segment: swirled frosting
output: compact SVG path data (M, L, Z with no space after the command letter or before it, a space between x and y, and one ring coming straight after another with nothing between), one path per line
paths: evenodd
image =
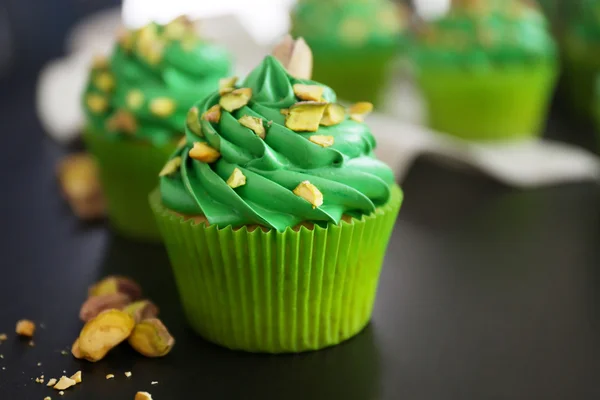
M182 136L187 111L200 97L204 97L218 88L219 79L230 74L230 55L219 47L202 41L189 20L180 17L166 25L150 24L140 29L123 32L114 48L110 61L96 62L92 69L87 87L84 94L84 105L89 127L97 132L105 132L116 139L134 138L160 145Z
M415 39L413 50L414 59L420 67L432 68L444 68L450 66L477 68L485 68L508 65L541 62L556 62L557 50L546 19L539 10L525 4L520 0L512 0L472 2L465 0L461 6L457 1L446 15L422 27Z
M359 216L373 212L375 208L386 203L390 196L390 187L394 182L393 170L374 157L375 140L368 127L345 116L342 122L331 126L320 126L316 132L296 132L286 127L286 118L281 111L299 102L294 91L294 84L318 85L323 88L323 100L333 104L337 97L331 89L315 82L297 79L289 75L277 59L268 55L264 60L246 79L240 86L252 89L252 97L246 105L232 112L222 110L219 122L210 122L201 116L218 103L221 96L217 91L196 105L198 118L189 120L186 129L186 143L172 155L170 163L176 162L177 170L160 178L160 188L163 204L173 211L186 215L204 215L212 225L223 226L261 225L281 231L305 221L339 223L343 215ZM323 194L323 204L316 206L293 192L295 188L307 180ZM205 143L220 152L220 158L210 163L191 158L190 151L197 142ZM238 121L244 116L260 118L265 129L264 139ZM237 167L245 177L245 184L232 189L227 183ZM312 134L333 137L333 146L323 147L310 141ZM196 134L190 125L200 122L201 135Z

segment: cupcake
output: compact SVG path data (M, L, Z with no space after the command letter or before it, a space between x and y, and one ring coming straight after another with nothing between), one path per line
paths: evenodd
M387 0L338 0L332 1L310 0L300 0L291 13L292 26L291 31L293 35L304 37L314 53L314 79L325 83L334 89L341 99L349 101L369 101L379 107L385 97L385 91L391 81L391 73L400 51L407 19L404 9Z
M569 105L576 116L581 117L587 120L593 115L594 92L596 77L600 71L600 0L580 0L575 8L565 30L563 41L563 63L564 87L569 99Z
M100 171L100 178L106 197L110 222L118 232L128 237L144 240L156 240L160 238L151 210L147 205L147 196L156 186L158 173L183 136L183 128L187 112L199 97L207 95L219 87L219 79L230 74L230 57L222 48L200 41L190 20L180 17L165 25L150 24L138 30L126 31L121 34L110 59L97 58L94 62L83 98L86 121L84 139L89 150L97 159Z
M374 157L375 140L363 118L371 108L369 103L359 103L347 110L337 104L334 90L314 81L293 76L287 71L307 71L290 64L310 60L309 54L296 54L300 47L296 42L292 55L282 60L288 69L273 56L267 56L243 82L234 86L235 79L195 105L189 113L186 125L186 141L172 156L163 169L159 187L149 198L171 261L183 306L191 326L205 339L229 348L254 352L281 353L315 350L337 344L359 333L370 320L383 258L403 197L391 169Z
M556 46L548 29L546 20L538 10L518 0L495 1L491 0L454 0L449 12L440 18L423 25L416 35L413 45L412 54L417 80L422 92L429 125L432 129L464 139L479 141L516 140L534 137L542 131L556 79L558 67Z

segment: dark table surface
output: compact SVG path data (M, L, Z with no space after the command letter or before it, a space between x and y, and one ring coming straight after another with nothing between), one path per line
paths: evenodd
M356 338L335 348L298 356L271 356L236 353L211 345L196 336L186 327L164 249L130 242L112 235L104 225L84 226L73 217L59 195L52 167L65 151L45 137L33 109L33 78L0 96L0 123L4 140L0 158L0 176L2 223L0 293L0 331L9 334L9 340L0 345L0 400L61 398L57 392L33 381L42 374L47 379L83 370L83 383L66 391L64 399L131 400L137 390L148 390L157 399L412 399L600 399L600 189L590 182L526 191L512 190L469 171L453 170L427 160L418 160L403 184L406 196L385 262L372 324ZM123 345L98 364L79 361L59 352L69 347L81 327L77 315L89 284L110 273L128 274L141 283L147 295L161 307L163 319L177 340L173 352L164 359L145 359ZM14 336L15 321L26 317L43 324L36 333L34 348ZM567 131L571 140L592 143L591 137L556 121L552 125L553 136ZM133 376L127 380L123 372L132 370ZM104 379L109 372L115 374L115 380Z

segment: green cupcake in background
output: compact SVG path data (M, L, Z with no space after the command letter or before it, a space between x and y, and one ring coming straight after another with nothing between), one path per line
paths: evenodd
M563 43L563 63L564 87L569 99L569 105L576 116L589 120L593 115L595 79L600 72L600 0L579 0L574 2L570 6L574 11L568 19L568 24L564 34Z
M314 55L314 79L325 83L334 89L341 99L349 101L370 101L378 108L382 103L391 80L391 73L405 40L404 33L407 27L407 16L406 9L396 5L388 0L332 0L328 1L314 0L300 0L293 10L291 16L291 32L293 36L303 37L311 48Z
M368 127L362 121L370 105L362 102L346 110L338 104L333 90L316 82L291 76L276 58L268 56L240 85L225 87L198 103L190 112L186 127L186 143L176 151L163 169L159 189L149 197L172 264L184 309L193 328L206 339L229 348L254 352L282 353L315 350L334 345L354 336L366 326L370 319L384 255L403 197L391 169L374 157L375 140ZM285 65L290 71L303 69ZM310 54L300 58L310 61ZM296 53L290 59L299 61Z
M144 240L159 240L160 236L146 198L158 182L158 173L184 134L183 127L187 112L197 99L214 91L219 85L219 79L230 74L230 57L223 49L200 40L191 21L181 16L166 25L150 24L138 30L126 31L121 34L110 60L99 58L94 63L83 99L87 122L83 137L88 148L98 161L100 172L100 179L107 199L110 222L118 232L128 237Z
M416 36L412 52L418 83L424 97L430 128L467 140L482 141L519 140L537 136L542 130L558 72L557 49L549 31L546 20L538 10L518 0L495 1L491 0L454 0L450 11L444 16L422 27Z

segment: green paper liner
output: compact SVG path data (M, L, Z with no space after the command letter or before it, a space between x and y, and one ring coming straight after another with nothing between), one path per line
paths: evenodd
M434 130L467 140L478 141L521 140L538 136L543 130L557 76L557 66L550 64L541 64L536 66L479 71L473 71L466 69L424 69L418 72L417 79L422 92L427 110L429 126Z
M186 219L163 207L158 189L150 197L150 203L156 217L172 266L184 309L191 326L205 339L231 349L253 352L280 353L294 353L320 349L337 344L359 333L370 320L381 268L386 249L402 200L402 191L394 185L389 202L368 216L322 227L291 229L281 232L270 230L208 226Z
M89 151L96 159L99 165L100 179L107 202L108 214L111 225L119 234L129 238L145 241L160 241L160 234L156 225L155 219L148 205L148 196L158 183L158 174L171 154L176 150L176 143L158 147L142 142L130 140L112 140L108 138L101 132L94 132L89 129L84 132L83 138Z

